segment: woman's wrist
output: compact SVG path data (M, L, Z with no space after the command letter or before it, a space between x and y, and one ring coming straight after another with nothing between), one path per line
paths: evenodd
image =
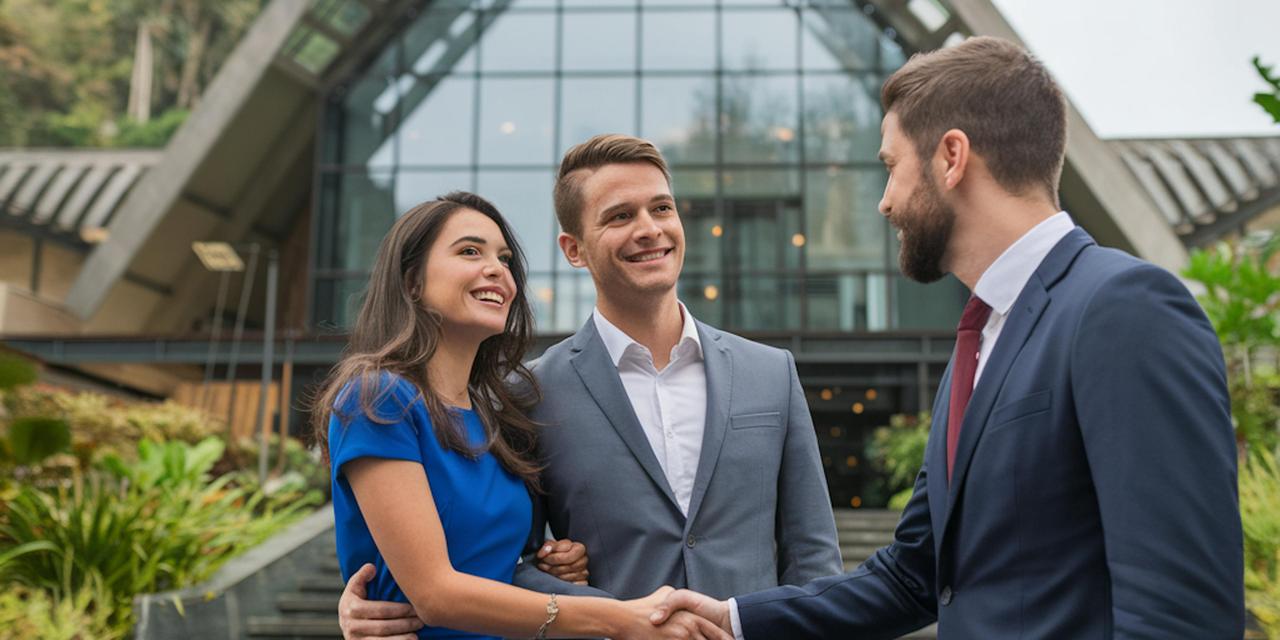
M627 631L633 629L637 615L627 603L613 599L593 597L573 597L571 611L566 605L570 599L561 597L562 619L566 613L572 615L572 625L576 634L598 637L628 637Z

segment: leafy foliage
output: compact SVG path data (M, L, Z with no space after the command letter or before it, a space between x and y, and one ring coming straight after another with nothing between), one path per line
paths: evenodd
M42 541L52 546L28 551L9 560L5 568L6 580L47 592L58 598L70 598L83 589L100 587L112 604L111 627L126 631L132 623L130 604L134 595L183 587L206 579L224 562L258 543L324 500L316 491L301 496L297 486L268 496L257 487L238 484L234 473L212 478L209 472L222 455L224 444L212 437L197 444L139 442L135 463L128 463L114 454L106 456L90 473L75 476L71 482L48 489L26 484L7 506L0 521L0 552Z
M1241 467L1239 482L1239 497L1245 541L1246 569L1246 605L1271 639L1280 638L1280 469L1275 456L1270 450L1258 450L1251 455L1248 463Z
M87 146L162 146L200 98L200 94L265 4L264 0L165 0L0 0L0 146L38 147ZM143 35L151 44L153 63L147 69L152 77L150 94L134 96L161 116L141 124L127 117L136 52Z
M887 479L887 491L892 494L888 504L891 509L902 510L910 496L915 479L923 463L931 422L930 413L924 412L917 415L897 415L890 417L890 425L876 429L867 448L867 454L877 470L881 471Z
M1255 56L1252 60L1253 65L1263 79L1272 89L1271 93L1261 92L1254 94L1253 100L1271 115L1276 122L1280 124L1280 76L1273 75L1273 67L1263 65L1259 57Z

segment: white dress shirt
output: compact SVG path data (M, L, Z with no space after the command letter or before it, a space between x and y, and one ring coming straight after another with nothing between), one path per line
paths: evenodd
M681 336L671 350L668 364L660 371L656 369L651 352L606 319L597 308L593 313L594 323L607 351L617 369L629 400L673 492L681 511L687 516L700 455L706 417L706 374L700 340L693 318L685 306L680 303L683 325Z
M1039 223L1006 249L984 272L975 285L973 293L993 309L982 333L978 363L974 379L975 387L1013 306L1024 287L1053 247L1075 227L1074 223L1064 210ZM744 640L736 598L729 600L731 626L736 640Z

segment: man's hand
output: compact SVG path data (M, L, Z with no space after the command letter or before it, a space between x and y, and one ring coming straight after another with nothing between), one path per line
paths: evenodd
M677 612L686 611L709 621L732 637L732 626L728 601L719 600L688 590L678 590L670 593L664 601L656 607L650 619L653 624L660 625Z
M565 581L581 585L587 585L589 573L587 569L588 563L588 558L585 546L581 543L565 539L558 540L548 539L539 550L537 554L537 568L542 571Z
M366 584L376 576L376 568L371 564L364 564L348 581L338 604L340 626L345 640L381 639L386 640L417 640L416 631L424 626L410 604L367 600Z

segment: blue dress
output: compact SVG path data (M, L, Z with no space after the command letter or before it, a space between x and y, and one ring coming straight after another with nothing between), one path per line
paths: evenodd
M347 479L341 472L343 463L364 457L415 461L424 466L444 532L450 561L457 571L510 584L520 554L529 536L532 518L532 504L522 479L504 469L492 454L485 452L477 460L441 447L433 430L431 420L414 384L393 374L382 374L383 389L375 406L378 417L396 421L386 425L371 421L359 408L359 392L351 383L338 398L340 408L349 421L343 424L336 415L330 419L329 434L337 554L344 582L367 561L377 568L377 577L367 585L370 600L408 602L376 546ZM475 446L485 442L484 428L475 412L457 409L469 441ZM439 628L423 628L417 633L420 638L486 638L490 637Z

